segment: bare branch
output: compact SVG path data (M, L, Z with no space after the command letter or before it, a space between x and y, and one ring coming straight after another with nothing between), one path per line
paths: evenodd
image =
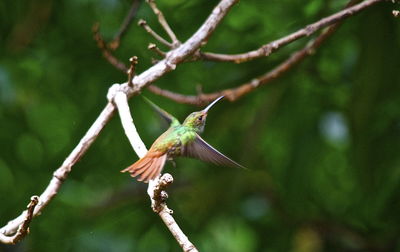
M128 70L125 64L117 59L109 50L99 31L99 23L95 23L92 28L93 36L95 40L97 43L98 48L100 48L104 57L106 58L108 62L116 68L124 72L126 72Z
M230 9L239 0L221 0L200 28L185 42L176 48L167 53L166 58L160 61L133 79L134 88L126 88L127 83L122 84L121 89L122 87L127 94L130 97L146 86L160 78L163 75L175 69L177 64L182 63L185 59L196 51L200 46L205 44L217 26Z
M18 228L14 235L10 236L8 236L0 232L0 242L4 243L5 244L15 244L25 237L29 232L29 225L33 217L35 207L36 207L39 202L39 197L37 196L32 196L30 202L27 207L27 210L24 211L22 215L23 215L23 221L21 225Z
M133 0L129 11L122 24L120 28L116 34L115 35L113 40L108 44L108 48L115 50L119 47L121 38L125 33L130 25L138 10L140 6L140 0Z
M196 252L198 251L196 247L189 241L187 237L182 231L176 223L168 208L166 207L158 214L167 226L179 244L185 252Z
M199 48L201 44L205 43L207 39L212 33L216 27L229 10L238 0L221 0L204 23L192 37L186 42L168 53L166 59L162 60L141 74L134 77L132 81L133 87L129 86L127 82L121 85L119 89L130 97L140 92L140 90L149 85L165 74L175 69L177 64L181 63L187 57ZM112 102L108 102L103 110L84 136L58 169L54 172L53 176L44 192L40 195L39 200L40 204L36 206L33 212L33 217L37 216L57 194L61 186L68 176L73 166L86 152L105 126L113 116L116 108ZM13 236L24 222L26 216L24 212L22 214L0 229L0 234L7 236ZM112 97L107 97L111 100L115 99Z
M107 60L111 64L118 69L124 72L128 70L126 65L114 56L110 50L115 50L119 47L121 38L126 31L130 25L132 20L136 14L138 9L140 5L140 0L133 0L131 7L121 26L119 30L115 35L113 40L107 45L101 35L99 31L99 27L100 27L99 23L95 23L92 28L94 38L97 43L97 45L101 50L103 55Z
M166 174L162 175L157 184L158 185L155 185L153 189L152 202L152 208L154 212L158 213L162 211L165 206L166 208L166 201L168 197L168 194L164 191L167 187L173 183L173 178L171 174L165 173Z
M150 6L158 18L158 20L161 25L167 33L171 40L172 40L172 44L175 49L180 43L176 36L170 27L163 14L158 8L154 0L146 0L146 1Z
M164 174L161 178L150 181L148 188L148 193L152 203L152 208L162 219L168 228L184 251L197 251L197 250L180 228L172 216L173 211L169 209L166 203L168 196L164 189L173 182L173 177L169 174ZM138 133L132 119L129 108L126 94L119 90L120 86L117 83L110 88L111 95L110 93L107 97L114 97L114 101L118 109L122 125L127 136L134 150L139 157L140 158L146 155L147 150Z
M366 0L352 7L351 7L338 12L309 25L299 30L284 37L266 44L255 50L244 53L238 54L232 54L204 53L198 53L197 56L203 59L215 61L227 61L237 63L241 63L259 58L268 56L275 51L284 46L294 41L303 37L311 35L320 29L347 18L358 13L363 10L373 5L388 0Z
M268 83L274 79L279 77L307 56L311 55L313 50L316 50L319 46L334 30L332 28L330 34L321 34L315 41L314 46L308 45L301 50L293 54L284 62L279 65L274 69L263 75L256 78L249 82L243 84L236 88L223 90L208 94L190 95L185 95L162 89L154 85L147 86L149 90L154 93L165 97L180 103L190 104L199 106L207 103L222 95L226 95L231 101L235 100L253 90L257 87ZM332 22L341 22L346 18L370 6L384 0L370 0L354 6L357 1L351 1L351 4L348 4L345 9L326 18L312 24L296 32L263 46L262 48L272 48L272 45L281 44L281 46L286 44L292 42L295 37L297 39L304 35L304 31L313 32ZM197 52L194 56L193 60L196 60L206 55L206 59L214 60L231 61L239 60L235 63L240 63L245 54L239 54L239 58L235 58L235 55L230 55L203 53ZM165 53L158 49L154 44L150 44L148 48L154 51L161 56L164 57ZM219 59L207 57L211 55L218 55ZM255 59L250 57L248 60ZM355 7L347 8L351 6ZM264 55L259 55L260 57Z
M166 173L159 178L159 181L154 188L154 194L153 198L154 202L153 206L153 211L159 214L159 215L179 244L183 250L183 251L188 252L198 252L197 248L190 242L188 238L183 232L178 225L172 215L173 211L169 209L166 203L167 197L168 199L168 194L164 191L167 187L173 183L173 178L170 174Z
M108 94L108 98L113 97L113 100L116 105L117 106L123 128L128 139L132 146L132 147L139 158L143 157L147 152L147 150L137 131L132 119L128 103L126 94L119 90L120 84L115 84L111 87L109 92L116 92L115 95Z
M129 59L129 60L131 64L129 70L127 71L128 77L128 85L132 87L133 85L132 81L133 77L135 74L135 68L138 63L138 57L136 56L134 56Z
M314 54L324 41L328 39L339 27L344 20L342 19L325 30L316 38L308 43L305 47L298 51L293 53L290 57L273 69L263 75L260 76L235 88L222 90L213 93L194 95L185 95L162 89L153 85L148 86L148 89L155 94L168 98L177 102L182 103L200 106L206 104L220 96L224 95L232 102L236 100L260 86L267 84L283 75L308 56ZM351 0L346 6L346 8L355 4L359 0Z
M43 193L40 195L39 200L40 203L36 206L33 213L33 217L36 217L54 197L58 192L60 188L63 183L67 178L71 170L73 165L84 155L101 131L111 118L114 112L114 106L112 103L108 103L96 120L84 136L58 169L53 173L53 176L49 184ZM24 223L25 215L24 212L19 216L11 221L5 226L0 229L0 233L7 236L11 236L15 234L20 226Z
M208 97L204 99L200 96L202 95L186 95L175 92L170 91L165 89L161 89L160 87L154 85L150 85L146 88L149 90L153 93L167 98L179 103L188 104L199 106L204 105L208 99ZM216 98L218 97L220 96L216 96Z
M148 45L148 49L153 51L160 56L164 58L166 55L166 53L160 50L155 44L151 43Z
M168 47L171 48L173 47L171 43L167 41L162 37L159 35L153 30L151 28L144 19L140 19L138 23L138 25L142 27L152 36L157 40Z

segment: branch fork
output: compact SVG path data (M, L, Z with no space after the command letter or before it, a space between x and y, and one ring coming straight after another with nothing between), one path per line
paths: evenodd
M37 196L32 196L30 200L30 202L27 206L27 211L26 209L23 213L24 217L22 222L19 226L16 232L9 232L13 230L2 229L0 233L0 242L7 244L15 244L25 237L29 232L29 227L30 223L34 216L34 211L36 207L39 203L39 197ZM10 233L15 233L11 236Z

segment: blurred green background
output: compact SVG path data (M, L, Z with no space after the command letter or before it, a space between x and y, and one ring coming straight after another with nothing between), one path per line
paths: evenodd
M211 110L203 136L210 144L247 167L249 171L219 167L188 159L178 159L176 169L168 163L164 170L173 174L175 182L169 189L170 198L168 202L178 222L194 244L202 251L293 251L400 251L400 60L400 20L390 13L400 5L387 2L373 7L350 19L312 56L281 78L233 103L221 102ZM103 58L92 37L91 28L95 22L100 21L100 32L109 41L117 31L129 8L130 0L0 1L0 225L17 216L26 206L30 197L43 191L55 170L75 146L106 104L106 93L111 84L126 81L126 76L114 68ZM76 165L57 196L37 219L32 220L30 235L16 246L0 245L0 251L182 251L158 216L151 211L145 185L137 182L119 171L137 160L123 132L119 119L116 115L80 162ZM340 0L263 1L249 0L237 4L212 36L204 50L225 53L245 52L287 34L340 9L347 2ZM161 87L186 94L195 94L198 84L207 92L236 86L266 72L308 42L302 39L265 58L238 65L230 63L200 62L183 64L154 84ZM159 5L181 41L185 41L202 23L218 1L159 0ZM115 54L126 63L133 54L139 57L138 73L147 69L156 55L146 49L149 42L156 41L135 24L139 18L146 19L153 29L164 35L149 6L143 2L133 23ZM148 147L165 128L159 118L143 100L135 97L129 101L135 122L143 140ZM180 119L198 108L180 104L144 91L145 95Z

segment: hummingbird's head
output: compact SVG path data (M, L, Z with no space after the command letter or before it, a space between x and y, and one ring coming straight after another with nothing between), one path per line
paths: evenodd
M185 120L183 123L183 125L194 128L197 133L202 133L204 129L205 124L208 111L214 104L224 97L225 96L220 96L206 107L206 108L200 111L191 113Z

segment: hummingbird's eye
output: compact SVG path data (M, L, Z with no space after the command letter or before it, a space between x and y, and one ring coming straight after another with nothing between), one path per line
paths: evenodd
M203 119L203 116L199 116L198 119L200 121L204 120Z

